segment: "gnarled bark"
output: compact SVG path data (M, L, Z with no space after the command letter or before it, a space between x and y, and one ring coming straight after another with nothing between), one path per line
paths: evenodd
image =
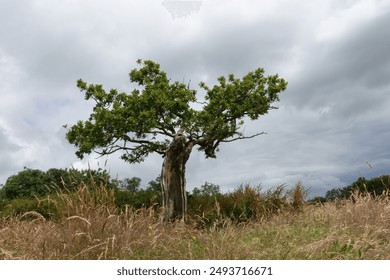
M172 142L166 152L162 168L161 178L163 207L163 221L166 222L181 219L185 219L187 207L187 203L185 185L185 165L190 155L193 145L192 141L186 141L186 138L180 130L174 137Z

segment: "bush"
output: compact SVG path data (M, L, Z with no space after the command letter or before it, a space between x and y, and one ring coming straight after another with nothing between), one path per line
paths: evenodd
M291 209L287 194L285 191L285 185L280 185L263 193L260 186L253 187L249 185L245 186L241 185L232 192L225 194L218 193L211 195L197 190L196 192L188 196L188 212L190 219L195 220L198 227L210 227L211 225L220 224L227 220L237 223L244 223L255 220L263 219L280 212L285 209Z
M59 210L56 205L49 197L47 199L39 200L38 199L22 198L15 199L10 201L6 204L4 204L0 211L1 216L6 217L19 216L23 216L23 214L30 212L35 212L40 214L46 219L57 219L59 216Z
M287 194L290 198L290 204L294 210L299 211L301 211L306 201L308 194L308 190L306 190L303 186L301 181L298 181L292 190L288 191Z
M147 188L140 188L141 181L138 177L134 177L130 179L118 180L115 182L121 187L116 189L115 194L115 202L116 206L120 209L124 209L126 205L136 209L153 207L157 209L160 205L161 197L161 186L160 177L157 177L156 179L149 182Z
M34 198L24 197L4 200L0 205L0 211L2 216L22 216L29 212L41 216L46 219L52 219L57 220L63 217L68 217L84 211L93 212L94 207L98 207L106 205L112 211L116 211L114 200L114 193L115 189L108 182L105 178L100 177L95 181L94 175L90 175L89 179L86 184L82 181L73 180L73 184L78 183L77 187L73 186L68 187L64 183L62 188L60 187L52 186L49 193L44 196L35 196ZM85 176L82 172L78 172L75 174ZM97 176L98 172L94 174Z
M10 200L18 198L28 198L41 197L55 192L59 189L76 190L82 182L87 185L97 184L98 185L103 184L108 187L112 188L116 185L112 182L111 182L109 174L104 170L99 169L97 170L86 170L64 169L58 169L52 168L45 172L37 169L33 169L25 168L24 170L8 178L2 190L4 198Z

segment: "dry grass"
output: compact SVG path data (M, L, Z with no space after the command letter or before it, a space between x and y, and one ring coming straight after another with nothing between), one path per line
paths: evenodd
M180 223L165 225L160 222L159 213L154 209L142 209L135 211L130 208L118 213L113 200L114 196L112 192L104 188L95 187L92 191L82 185L77 193L59 193L58 198L53 200L53 204L61 211L62 217L56 220L48 219L35 212L29 212L17 217L0 218L0 259L187 259L390 259L390 205L388 196L374 197L367 195L355 194L352 200L336 203L328 203L324 205L304 205L301 211L284 211L265 221L253 221L239 226L228 221L208 229L196 229L195 225ZM294 202L301 204L297 193Z

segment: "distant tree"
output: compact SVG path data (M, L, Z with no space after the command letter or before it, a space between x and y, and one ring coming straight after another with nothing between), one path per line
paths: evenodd
M138 177L134 177L130 178L126 178L122 180L114 180L114 184L115 182L119 188L124 189L132 193L135 193L139 191L141 186L141 179Z
M213 183L206 182L199 188L194 188L193 192L193 195L203 195L214 196L218 194L221 194L220 186L218 185L213 184Z
M10 176L7 180L3 188L4 196L8 199L13 199L18 198L39 196L43 195L49 191L46 185L46 179L45 174L42 170L25 168L24 170L19 172L15 175Z
M187 205L185 186L185 167L194 146L208 157L215 158L220 144L254 137L264 133L261 132L246 136L243 129L244 119L256 120L262 115L267 114L270 109L276 109L271 105L279 99L279 93L286 89L287 82L276 75L266 77L261 67L240 79L231 74L227 78L223 77L218 78L219 84L210 88L204 83L200 83L201 89L205 90L205 102L198 102L196 92L183 83L171 82L166 73L160 70L160 65L150 60L137 60L141 68L130 71L130 81L139 86L130 93L120 93L115 89L106 92L100 84L88 84L81 79L77 81L78 88L85 93L85 99L94 100L95 106L87 121L79 121L71 127L66 136L69 142L78 148L76 155L80 158L94 151L102 156L122 151L121 159L130 163L141 163L150 153L155 152L164 156L161 175L162 198L164 210L164 222L185 217ZM193 103L202 104L202 109L196 110Z
M154 192L161 192L161 177L159 176L157 177L155 178L157 179L148 182L148 185L146 189Z
M325 200L329 201L333 201L338 199L342 199L343 198L343 194L342 189L338 188L334 188L326 192L325 199Z
M109 174L104 170L87 170L65 169L60 169L52 168L46 171L47 172L36 169L25 168L25 169L8 178L2 190L3 198L7 199L39 197L56 191L56 190L65 188L71 191L77 189L82 184L90 186L92 181L97 185L103 185L107 187L113 187L113 183L111 182Z
M356 181L350 185L344 188L343 191L346 195L345 196L349 197L354 191L365 192L369 193L375 196L382 195L386 190L387 192L390 188L390 180L389 182L390 175L383 175L385 176L375 177L367 180L365 177L361 177Z
M47 185L55 186L55 187L59 188L63 188L65 187L70 190L76 188L78 183L74 184L74 178L72 179L73 178L75 173L79 173L76 171L71 172L71 171L67 169L63 169L51 168L45 172L45 180ZM73 172L73 177L72 175Z
M357 191L361 193L368 193L375 196L382 195L390 190L390 175L384 175L379 177L375 177L367 180L365 177L359 177L356 181L349 185L345 187L341 188L335 188L327 191L324 199L332 201L338 199L346 199L350 198L353 193Z

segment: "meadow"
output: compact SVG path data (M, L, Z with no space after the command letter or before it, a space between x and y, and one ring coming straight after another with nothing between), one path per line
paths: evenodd
M241 187L229 196L246 204L246 209L233 206L241 211L236 217L223 214L223 208L230 203L215 197L209 199L209 213L204 209L197 208L198 212L189 212L187 221L165 224L160 221L160 208L153 206L135 209L127 205L119 207L115 202L115 190L99 185L91 187L81 183L77 190L70 192L59 190L53 195L37 199L37 203L43 205L51 211L52 216L44 215L38 211L28 211L11 214L5 210L13 206L5 206L0 214L0 259L46 260L51 259L69 260L128 259L222 259L248 259L287 260L296 259L307 260L370 259L377 260L390 259L390 200L386 194L376 196L366 193L356 192L348 199L322 203L309 203L303 199L305 192L299 182L292 190L285 190L282 186L271 191L263 192L249 186Z

